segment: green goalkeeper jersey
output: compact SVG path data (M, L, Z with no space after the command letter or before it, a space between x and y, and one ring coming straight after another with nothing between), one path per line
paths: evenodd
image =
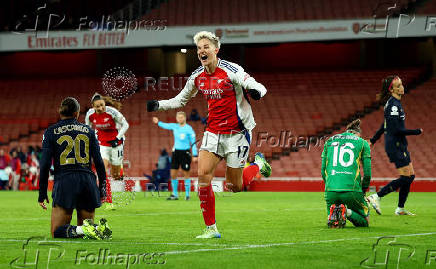
M326 141L322 154L322 167L321 171L323 179L325 183L325 191L353 191L362 192L362 189L368 189L371 177L371 157L370 148L368 142L356 135L350 132L344 132L344 133L333 136ZM364 176L362 181L361 179L360 170L361 162L363 165Z

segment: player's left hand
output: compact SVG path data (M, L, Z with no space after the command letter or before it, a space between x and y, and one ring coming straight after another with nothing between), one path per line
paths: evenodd
M262 97L261 96L260 92L254 89L249 89L248 92L250 94L251 98L253 98L254 100L258 100Z
M152 101L147 101L147 111L150 112L157 111L159 108L159 102L156 100L150 100Z
M49 198L47 198L49 197L45 198L45 200L41 202L39 202L39 205L45 210L47 210L47 206L49 203ZM45 202L46 200L47 204L46 206Z
M123 142L123 139L114 138L116 139L112 140L108 141L108 142L111 146L112 147L114 148L118 146L120 141Z
M193 161L194 163L198 162L198 157L193 157L192 159L192 163Z

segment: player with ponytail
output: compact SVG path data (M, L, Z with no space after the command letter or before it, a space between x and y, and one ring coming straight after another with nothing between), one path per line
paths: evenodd
M397 215L415 215L404 209L404 205L407 199L410 189L411 184L415 178L415 174L408 149L407 148L408 144L406 136L411 135L418 135L422 133L423 129L405 129L405 113L402 106L401 101L404 94L404 89L401 78L395 75L391 75L382 80L382 91L376 96L380 102L385 103L384 110L384 121L379 129L376 133L370 140L371 145L375 144L382 134L385 133L385 150L391 162L394 163L400 176L398 179L392 181L375 194L368 196L368 200L379 215L381 214L380 203L380 198L400 188L399 195L398 206L394 213Z
M116 180L121 180L122 178L121 170L123 161L123 144L125 139L124 135L129 127L129 125L124 116L120 113L121 103L112 99L112 98L95 93L91 100L92 108L87 113L85 119L85 123L95 129L100 145L101 156L102 157L107 171L110 165L112 178ZM106 184L107 188L107 199L106 201L108 204L107 208L113 209L112 202L112 197L109 179Z

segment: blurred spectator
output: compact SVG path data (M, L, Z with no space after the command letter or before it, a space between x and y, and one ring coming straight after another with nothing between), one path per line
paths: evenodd
M162 149L161 152L161 154L158 160L158 169L163 170L170 169L171 161L171 160L166 150L167 149Z
M193 108L189 117L189 120L192 121L200 121L201 119L201 118L197 110L197 109L194 108L194 110Z
M18 156L22 164L27 163L27 157L26 155L22 150L21 146L18 146L16 150Z
M10 166L9 168L10 159L9 155L2 149L0 149L0 189L9 189L9 182Z
M167 183L170 178L170 175L171 161L166 149L162 149L161 152L158 162L156 165L156 168L152 173L153 182L155 186L155 189L158 190L159 185L162 183Z
M35 149L38 161L39 160L41 160L42 152L42 150L40 146L36 146Z
M200 121L204 124L208 123L207 122L207 118L202 118L197 110L197 109L193 108L189 117L189 121Z
M12 169L11 176L10 184L9 184L12 188L14 190L18 190L20 177L21 171L21 162L17 151L13 150L11 154L11 156L10 165Z

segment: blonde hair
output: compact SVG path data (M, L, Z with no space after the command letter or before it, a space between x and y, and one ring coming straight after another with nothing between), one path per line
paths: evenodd
M201 31L197 33L196 33L193 38L195 44L198 45L198 42L202 39L208 39L210 42L214 44L216 48L220 48L220 44L221 46L219 39L216 35L211 32L205 31Z
M186 113L183 111L179 111L175 114L177 115L182 114L186 119Z

